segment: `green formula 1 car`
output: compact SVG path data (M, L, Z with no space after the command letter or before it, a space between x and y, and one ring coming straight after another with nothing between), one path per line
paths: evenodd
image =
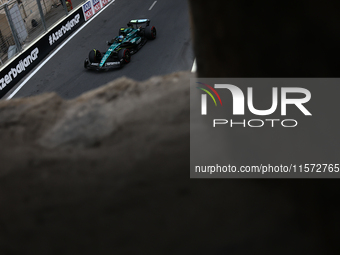
M130 20L126 28L122 27L119 31L119 35L106 44L110 46L104 55L98 50L94 49L89 52L89 57L85 59L84 66L86 69L103 70L121 67L125 64L129 63L131 59L131 55L135 53L145 45L148 40L152 40L156 38L156 29L154 26L150 26L150 19L136 19L134 20Z

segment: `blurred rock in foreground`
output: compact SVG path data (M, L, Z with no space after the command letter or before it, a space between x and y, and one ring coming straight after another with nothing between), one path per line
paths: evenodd
M0 139L1 143L0 198L0 254L200 254L262 254L268 252L275 254L320 254L326 248L332 250L332 236L326 238L320 233L329 226L313 220L324 216L325 209L329 218L333 218L327 201L335 197L331 194L326 195L322 185L314 188L312 181L304 185L306 191L313 191L307 200L303 190L293 183L252 180L197 180L189 178L189 79L192 74L184 72L160 77L154 77L142 83L122 78L101 88L83 95L71 101L64 101L55 94L46 94L37 97L0 102ZM318 207L322 201L324 207ZM282 242L291 244L286 246Z

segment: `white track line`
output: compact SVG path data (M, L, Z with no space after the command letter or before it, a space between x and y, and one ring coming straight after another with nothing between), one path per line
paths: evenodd
M149 9L149 11L152 9L157 2L158 1L154 1L154 2Z
M68 38L67 39L64 43L57 48L52 54L48 56L48 58L43 61L29 76L15 89L15 91L10 94L10 96L5 100L9 100L10 99L24 86L37 72L60 50L79 32L98 16L98 15L114 2L115 2L115 0L111 0L107 6L106 6L101 10L91 19L88 21L81 27Z
M196 58L193 63L193 65L191 71L192 72L196 72L197 68L196 63Z

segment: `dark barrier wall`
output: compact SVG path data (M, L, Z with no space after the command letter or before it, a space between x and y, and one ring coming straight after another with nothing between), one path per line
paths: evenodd
M70 15L62 22L48 33L42 37L39 41L31 46L22 54L14 61L1 71L0 76L0 99L11 89L26 75L58 45L72 33L80 27L85 21L83 13L82 8L80 8Z

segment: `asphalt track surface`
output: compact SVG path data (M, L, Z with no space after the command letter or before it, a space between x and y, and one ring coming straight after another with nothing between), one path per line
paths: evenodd
M155 0L116 0L73 38L53 57L18 91L14 98L31 96L54 91L64 98L69 99L76 97L85 92L99 87L117 78L124 76L140 81L146 80L152 76L161 75L183 70L190 70L193 64L194 58L192 47L191 32L189 18L189 11L187 1L179 0L158 0L149 11ZM131 57L131 62L120 69L99 72L92 70L85 70L84 61L91 49L95 48L104 53L108 47L105 42L118 35L119 27L126 27L127 21L138 18L150 18L151 24L157 28L157 39L148 42L141 50Z

